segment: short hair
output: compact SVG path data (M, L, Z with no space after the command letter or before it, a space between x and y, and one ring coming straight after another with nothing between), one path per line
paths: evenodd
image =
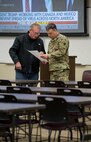
M53 23L49 23L46 27L46 31L50 30L51 29L56 29L57 31L57 28L55 24Z
M30 25L30 29L34 29L32 28L36 26L37 27L41 30L41 27L38 23L34 23Z

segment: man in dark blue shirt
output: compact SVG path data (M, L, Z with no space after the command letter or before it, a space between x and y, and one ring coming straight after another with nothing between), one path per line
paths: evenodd
M37 50L37 51L45 53L45 51L43 41L41 38L39 38L41 28L39 24L35 23L33 24L32 24L28 32L28 33L21 35L16 37L14 42L12 46L9 51L9 53L15 65L16 77L17 80L38 80L38 75L40 62L39 59L38 59L27 51L30 50Z

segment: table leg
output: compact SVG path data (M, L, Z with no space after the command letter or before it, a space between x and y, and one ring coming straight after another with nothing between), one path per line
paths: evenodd
M12 142L15 142L15 117L17 116L13 115L12 118Z
M28 114L28 119L29 123L28 124L29 132L28 136L29 138L29 142L33 142L32 141L31 137L32 133L31 120L31 113Z
M91 134L85 134L85 106L83 106L83 113L82 111L83 115L83 131L82 142L86 141L91 140Z

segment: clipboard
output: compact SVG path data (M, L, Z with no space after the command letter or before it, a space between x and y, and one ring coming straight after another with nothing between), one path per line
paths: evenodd
M33 50L29 51L28 49L28 53L29 52L37 58L42 62L48 62L47 59L45 59L41 57L40 56L40 52L36 51L38 50Z

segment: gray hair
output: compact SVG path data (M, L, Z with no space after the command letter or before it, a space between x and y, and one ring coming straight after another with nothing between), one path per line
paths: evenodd
M33 23L32 25L31 23L30 29L34 29L32 28L37 27L41 30L41 26L37 23Z

